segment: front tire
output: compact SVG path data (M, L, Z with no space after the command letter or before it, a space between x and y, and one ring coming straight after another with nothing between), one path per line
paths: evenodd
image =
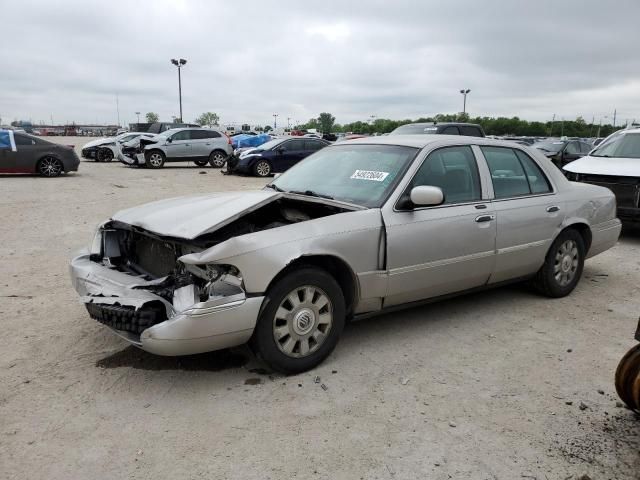
M255 163L253 167L253 171L254 175L261 177L266 177L270 175L272 170L270 163L266 160L260 160Z
M145 159L145 163L147 167L151 168L155 168L155 169L163 167L166 160L165 156L162 152L157 150L153 150L146 155Z
M573 229L567 229L560 233L549 249L543 265L536 275L533 282L535 288L541 293L549 297L556 298L564 297L573 291L580 279L584 267L585 251L584 241L579 232Z
M218 168L222 168L224 165L226 161L227 157L223 152L219 151L215 151L210 153L209 160L209 164L213 167Z
M39 161L37 167L37 171L41 176L48 177L57 177L61 175L64 171L64 167L61 161L54 157L50 156L46 156Z
M96 158L98 162L110 162L114 159L114 155L111 149L107 148L102 148L97 151Z
M640 343L629 351L621 360L617 368L615 376L615 382L616 390L619 396L630 409L640 413Z
M287 374L300 373L315 367L323 361L335 348L345 323L345 303L342 291L335 279L324 270L311 267L304 267L289 273L274 285L268 292L251 341L258 354L273 370Z

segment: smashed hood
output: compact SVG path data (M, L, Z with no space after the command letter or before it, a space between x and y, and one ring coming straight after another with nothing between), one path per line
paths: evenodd
M277 192L272 190L216 193L206 195L181 197L163 200L120 211L113 216L112 220L139 227L162 236L166 236L191 240L205 234L216 230L240 217L241 215L259 208L281 195Z
M564 170L574 173L584 174L615 176L640 177L640 158L620 158L602 157L586 156L572 162L564 166Z

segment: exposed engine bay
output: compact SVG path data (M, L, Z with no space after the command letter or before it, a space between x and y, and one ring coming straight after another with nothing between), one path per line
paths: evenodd
M201 265L188 265L177 261L181 256L200 252L234 237L285 226L348 211L347 209L336 206L287 198L280 198L234 220L215 231L190 240L162 236L138 227L116 221L106 223L99 234L100 244L92 248L91 260L113 269L140 278L144 284L138 287L154 293L173 305L175 311L179 311L195 303L207 301L213 297L226 296L243 293L241 273L234 266L213 264Z

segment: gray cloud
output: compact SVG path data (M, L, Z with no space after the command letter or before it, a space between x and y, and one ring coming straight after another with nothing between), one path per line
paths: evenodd
M186 120L192 120L204 111L216 111L224 122L271 123L273 113L279 113L279 122L304 120L330 110L340 123L370 117L412 118L461 110L460 87L471 88L468 105L471 114L516 116L545 121L554 113L560 118L611 116L615 108L621 121L640 117L640 59L634 51L640 40L637 22L640 6L637 0L618 0L613 7L596 1L433 1L330 1L311 6L297 2L224 2L164 0L144 2L68 0L64 2L24 1L3 5L0 93L0 112L3 122L19 119L115 123L117 93L122 124L135 121L134 111L157 111L165 120L178 113L176 70L168 61L177 55L189 59L183 71L183 101Z

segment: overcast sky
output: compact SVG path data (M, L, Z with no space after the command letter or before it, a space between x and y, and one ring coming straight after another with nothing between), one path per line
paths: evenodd
M589 121L618 113L618 123L640 117L640 0L592 1L547 0L363 1L278 2L159 0L154 1L24 0L2 2L0 66L0 116L4 124L16 119L51 122L117 122L116 95L122 124L136 121L135 112L156 111L164 121L178 114L177 72L169 59L182 57L189 61L183 69L183 120L192 122L202 111L218 112L222 123L245 122L262 125L273 122L272 114L279 113L278 124L306 120L328 110L341 123L370 117L409 118L462 111L461 88L470 88L467 110L471 115L516 116L529 120L572 119L579 115Z

